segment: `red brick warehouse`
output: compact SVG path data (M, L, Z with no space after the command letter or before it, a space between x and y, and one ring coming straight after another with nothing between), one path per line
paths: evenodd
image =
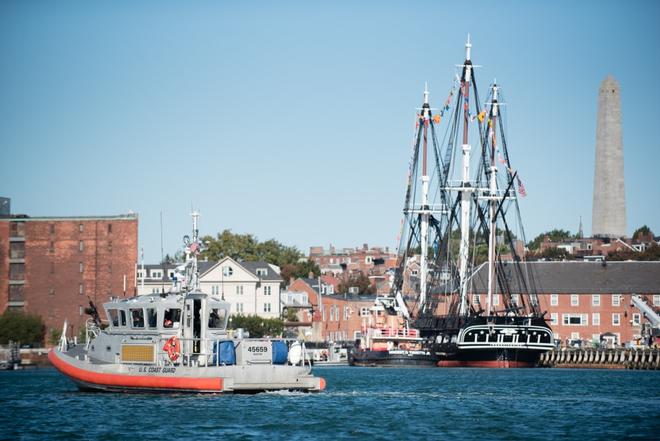
M46 324L48 334L52 329L61 330L65 318L70 323L70 335L78 335L88 316L83 312L88 303L88 297L99 305L106 301L112 296L133 295L135 287L135 270L137 258L138 215L130 214L115 216L83 217L31 217L23 215L10 215L0 218L0 312L9 309L23 311L40 315Z

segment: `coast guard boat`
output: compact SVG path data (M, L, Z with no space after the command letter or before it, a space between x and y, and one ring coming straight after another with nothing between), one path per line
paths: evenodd
M231 305L218 297L204 293L199 288L197 256L201 249L197 227L198 213L193 213L193 239L185 238L186 263L178 268L173 293L144 295L105 303L104 308L109 324L102 330L100 317L92 305L93 314L87 325L88 338L84 344L69 345L64 331L59 346L50 351L49 360L62 373L74 381L81 390L130 392L134 391L216 393L251 393L280 390L318 392L325 388L325 379L312 376L310 361L306 360L304 343L268 338L243 338L241 331L232 336L226 331Z

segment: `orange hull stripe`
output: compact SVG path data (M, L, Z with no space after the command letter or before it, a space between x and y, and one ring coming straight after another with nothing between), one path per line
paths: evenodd
M136 388L163 389L200 390L213 390L222 391L223 387L223 382L222 378L198 378L176 377L148 376L142 376L119 374L98 373L82 369L67 363L61 359L51 350L48 355L49 361L60 371L71 378L93 384L102 385Z

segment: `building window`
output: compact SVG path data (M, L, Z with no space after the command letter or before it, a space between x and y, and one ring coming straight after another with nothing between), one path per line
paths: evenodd
M550 300L551 307L552 306L558 306L558 294L552 294Z
M584 326L588 325L588 321L587 314L563 314L563 325L572 326Z
M500 302L500 298L499 294L494 294L493 297L493 306L498 306Z
M265 286L264 289L264 295L269 295L267 296L271 295L271 286Z
M575 294L571 294L571 306L579 306L579 295Z
M344 306L344 320L349 320L350 310L348 306Z
M112 233L112 224L108 224L107 227L107 231L108 233Z
M143 279L144 277L144 271L142 269L138 269L137 272L137 278L139 279Z
M635 326L640 326L641 324L641 315L638 313L633 313L632 316L632 325Z
M84 267L83 262L79 262L79 272L82 273L84 269Z
M112 252L112 241L108 241L107 247L108 251L108 252Z
M512 294L511 297L512 304L515 306L519 306L519 295L517 294Z
M237 303L236 306L236 312L239 313L243 313L244 309L243 307L243 303Z
M230 266L224 266L222 272L224 277L229 277L233 275L233 268Z
M592 313L592 325L600 325L600 313Z
M656 306L660 306L660 295L653 295L653 305Z
M79 285L79 293L80 295L84 294L84 286L81 282Z
M83 309L82 305L79 305L79 315L82 316L83 314Z
M24 285L9 285L9 302L22 302L24 301L24 297L23 293Z
M10 263L9 272L9 279L12 280L24 280L25 267L25 263Z
M365 307L362 307L360 310L360 316L364 317L369 315L369 308Z
M271 304L269 303L264 303L264 312L271 312Z
M571 335L571 340L578 340L580 339L580 335L579 332L572 332Z
M51 223L50 226L50 234L55 234L55 224Z
M418 270L412 270L411 273L412 276L418 276Z
M613 313L612 316L612 325L615 326L620 326L620 314L618 313Z
M473 303L476 305L480 305L480 295L478 294L474 294L473 297Z
M265 268L257 268L256 271L256 275L261 277L262 276L266 276L268 272L269 271Z
M163 275L163 274L162 270L151 270L151 278L156 279L161 279Z
M558 323L558 314L556 313L551 313L551 324L553 325L557 325Z
M593 295L592 296L592 306L600 306L600 301L601 299L599 294L595 294Z
M53 253L54 251L54 242L52 241L50 241L49 250L49 252Z
M84 249L84 243L83 241L79 241L79 250L81 253Z
M243 290L243 286L241 285L237 285L236 288L236 294L238 295L242 295L244 291Z
M365 258L365 262L366 264L370 264L374 261L373 260L372 256L366 256Z
M620 295L616 294L612 295L612 306L620 306L621 302L621 298Z
M49 290L49 294L50 296L54 296L55 294L55 289L54 287L50 287Z
M537 306L539 305L538 296L537 294L530 294L530 301L532 306Z
M81 234L84 230L84 227L82 223L80 224L79 225L79 232L81 232Z

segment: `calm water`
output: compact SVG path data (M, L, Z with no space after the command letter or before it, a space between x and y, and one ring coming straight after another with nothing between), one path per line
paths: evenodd
M510 440L544 439L660 439L660 371L540 370L440 369L383 369L347 368L317 368L315 373L327 378L327 392L317 394L272 393L249 396L163 395L81 393L65 378L52 369L20 372L0 372L0 439L63 439L150 440L191 439L200 440L241 439L415 439L505 439Z

